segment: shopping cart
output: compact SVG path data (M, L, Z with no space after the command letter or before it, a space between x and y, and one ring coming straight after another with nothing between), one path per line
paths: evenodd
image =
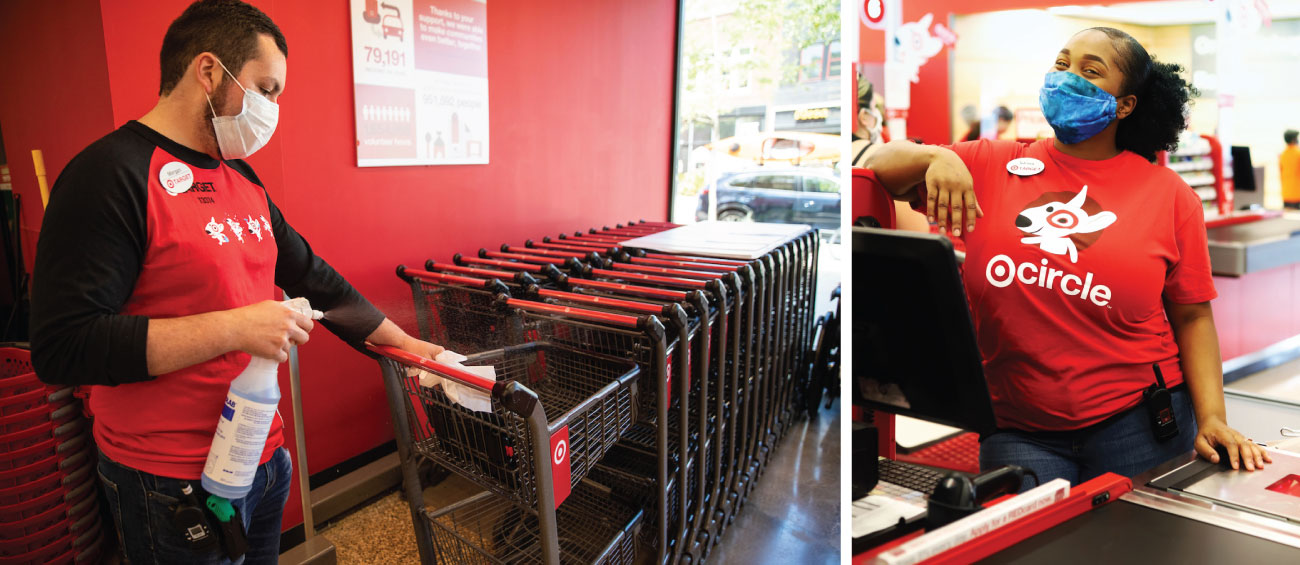
M669 443L666 449L671 475L663 496L667 498L668 522L677 524L673 531L687 531L679 509L683 507L686 494L678 485L687 484L687 474L694 462L693 453L687 449L696 444L686 438L688 429L680 424L689 409L689 388L692 382L690 370L708 371L707 349L701 350L697 336L709 335L709 319L686 314L687 309L708 311L702 295L682 303L642 298L633 301L617 297L574 293L536 287L522 288L517 286L511 289L512 295L596 311L658 316L667 322L666 367L669 413L668 420L653 417L657 396L652 392L641 395L641 414L648 415L633 426L624 440L652 454L658 454L658 427L668 426ZM399 274L415 284L413 293L428 295L430 290L452 284L464 286L465 279L434 272L399 268ZM486 277L495 274L518 277L507 272L471 267L455 267L460 274ZM676 554L682 545L673 541L666 544L659 541L665 538L647 535L656 547L666 546ZM662 522L660 513L651 511L652 526ZM433 305L444 310L458 308L460 303ZM482 289L462 288L466 293L487 294ZM492 324L504 327L510 323L506 320L497 318ZM653 367L656 360L648 358L642 360L647 367ZM703 361L691 363L692 348L697 350L696 358ZM426 260L426 267L436 269L440 264ZM486 279L472 284L496 285ZM600 345L588 343L575 345L591 347ZM588 289L597 285L583 285Z
M507 562L520 560L548 562L626 562L640 513L600 486L583 480L592 467L633 423L639 358L666 359L664 326L653 316L627 316L501 297L498 304L520 320L526 343L471 355L466 364L490 363L498 370L495 382L388 347L371 346L381 357L402 458L406 487L423 559L429 561L435 553L441 560L458 562L469 557ZM425 512L416 472L419 457L428 457L489 490L487 494L435 512ZM443 383L429 388L419 385L420 371L490 395L492 412L474 412L448 399ZM666 398L665 381L659 378L659 397ZM610 540L592 538L596 532L615 535ZM592 529L597 521L610 527ZM667 370L661 361L658 375ZM483 529L491 521L492 533Z

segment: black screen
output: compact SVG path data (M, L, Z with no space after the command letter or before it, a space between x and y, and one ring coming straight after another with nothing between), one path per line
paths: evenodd
M1231 146L1231 152L1233 163L1233 186L1234 190L1240 190L1253 191L1257 190L1249 147L1242 146Z
M996 427L966 297L950 241L942 236L868 228L853 228L853 394L856 403L894 413L903 414L983 433L990 433Z

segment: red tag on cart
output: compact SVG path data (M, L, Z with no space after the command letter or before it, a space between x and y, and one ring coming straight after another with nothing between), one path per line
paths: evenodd
M665 370L666 368L666 387L667 395L665 401L667 405L671 405L671 397L673 389L673 377L674 373L673 366L673 361L674 355L669 355L666 361Z
M571 473L569 453L569 428L565 426L557 432L551 435L550 440L553 491L556 509L569 496L571 489Z

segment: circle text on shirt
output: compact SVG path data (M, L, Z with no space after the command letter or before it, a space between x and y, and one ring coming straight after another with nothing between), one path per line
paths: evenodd
M1048 260L1044 257L1039 265L1029 262L1017 264L1007 255L998 254L986 266L986 278L991 285L1000 288L1006 288L1014 282L1018 282L1024 285L1041 287L1050 290L1058 290L1068 296L1076 296L1081 300L1085 300L1102 307L1107 306L1112 298L1111 290L1108 286L1094 283L1094 274L1090 272L1086 273L1083 278L1074 274L1068 274L1063 271L1047 266Z
M1006 168L1011 173L1020 176L1028 176L1040 173L1046 168L1043 162L1035 158L1023 157L1008 162Z

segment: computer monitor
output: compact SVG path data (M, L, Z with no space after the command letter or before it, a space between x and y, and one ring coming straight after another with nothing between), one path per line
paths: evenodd
M1233 190L1253 191L1257 190L1253 166L1249 147L1241 146L1231 146L1232 165L1233 175Z
M985 434L995 431L993 411L965 292L951 242L944 236L870 228L853 228L853 402L870 408L906 415Z

